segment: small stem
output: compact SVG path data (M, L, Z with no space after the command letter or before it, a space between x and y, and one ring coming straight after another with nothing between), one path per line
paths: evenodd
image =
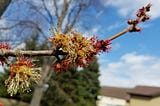
M130 26L126 28L120 32L106 39L107 40L111 41L119 37L128 32L133 30L140 22L142 22L146 15L145 13L144 15L143 15L137 19L138 23L129 25ZM150 8L151 4L149 4L145 7L144 8L144 13L148 12L147 11L147 7L148 8ZM150 7L148 7L148 6L149 6Z
M118 33L106 39L110 41L115 39L121 36L129 31L129 28L127 28Z

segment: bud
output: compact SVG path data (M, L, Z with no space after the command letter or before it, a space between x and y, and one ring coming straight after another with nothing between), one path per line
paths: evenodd
M146 6L146 10L147 12L150 11L150 7L153 5L150 3Z
M144 15L145 15L145 8L143 6L142 8L138 10L136 15L138 16L136 17L140 17Z
M11 49L10 48L9 44L7 43L3 44L0 40L0 49L7 50ZM4 64L6 59L8 59L8 56L5 57L1 56L0 57L0 62L2 65L3 67Z
M138 24L139 22L139 20L137 19L135 20L128 20L128 23L129 25L134 24Z
M128 31L130 32L140 32L141 30L141 28L137 26L135 26Z
M149 16L145 15L142 20L144 23L147 19L148 20L151 18Z

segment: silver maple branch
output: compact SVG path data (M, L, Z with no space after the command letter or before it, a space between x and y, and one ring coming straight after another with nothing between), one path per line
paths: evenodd
M37 51L31 50L12 50L0 49L0 57L4 57L11 56L15 57L19 55L28 56L32 57L33 56L54 56L58 57L58 55L65 55L68 53L65 53L61 50L41 50ZM146 12L150 11L151 4L146 5L148 6L142 8L142 9L139 9L139 13L140 12L142 11L143 13L142 15L138 16L137 15L138 19L134 20L131 20L135 22L130 23L130 25L126 28L120 32L106 39L107 40L111 41L119 37L128 32L134 32L135 29L135 33L138 28L139 30L139 27L137 25L141 22L143 22L148 19L145 18L149 16L146 15ZM143 9L143 11L141 10Z

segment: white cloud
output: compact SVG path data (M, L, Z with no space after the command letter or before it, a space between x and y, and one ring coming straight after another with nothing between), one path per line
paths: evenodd
M110 31L114 29L116 29L123 26L124 25L123 21L122 23L117 22L117 23L111 25L107 27L107 30Z
M154 19L160 17L160 12L159 14L160 5L159 7L160 3L160 0L124 0L126 1L122 0L101 0L105 7L106 6L110 6L117 7L118 9L118 13L123 16L125 17L127 16L131 16L135 15L135 13L137 10L138 9L142 7L147 5L149 3L153 4L152 5L151 10L149 14L151 15L152 19Z
M83 32L84 36L89 37L93 37L94 35L98 35L96 34L100 31L101 27L100 26L96 26L88 30L84 33ZM80 29L80 27L77 27L77 29Z
M101 64L100 71L101 69L101 74L100 79L101 85L115 86L128 87L132 87L138 85L143 85L160 86L160 81L159 77L160 73L160 58L157 58L153 56L144 55L140 55L136 53L129 53L124 55L119 59L120 60L115 62L109 63L107 63L109 64L104 66L102 65Z

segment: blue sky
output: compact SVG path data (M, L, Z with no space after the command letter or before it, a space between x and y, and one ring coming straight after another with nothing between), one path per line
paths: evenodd
M125 3L124 0L102 0L105 6L110 7L106 9L109 9L107 15L105 13L101 12L100 18L102 18L104 25L100 26L96 33L99 35L105 32L106 35L102 35L101 37L104 38L109 36L107 35L112 35L120 31L124 28L127 27L126 20L132 18L130 19L135 18L135 13L137 9L150 3L153 5L149 14L151 16L151 20L148 21L140 24L141 28L142 28L142 32L134 33L128 33L117 39L112 42L112 47L111 51L107 54L103 53L103 55L99 56L100 69L101 75L99 79L100 79L101 85L117 86L122 87L132 87L138 85L143 85L160 86L160 78L159 80L160 72L160 48L159 50L160 41L159 43L160 38L159 34L160 30L160 20L159 22L160 16L159 9L160 1L156 0L144 0L146 1L138 0L127 0ZM104 29L104 27L106 23L108 24ZM102 32L98 32L102 29L100 28L103 28Z
M101 39L105 39L112 35L117 33L128 26L126 21L129 19L135 18L135 14L137 10L143 6L146 6L149 2L153 5L149 14L151 16L151 20L140 24L142 31L137 33L128 33L118 38L113 41L111 46L112 48L109 53L104 53L97 56L99 60L100 68L100 72L101 76L99 78L101 85L111 86L126 87L132 87L138 85L145 85L160 86L160 51L159 47L160 43L160 38L159 34L160 30L160 11L159 13L160 7L160 0L100 0L101 2L102 9L97 11L90 9L87 12L91 13L94 17L84 17L89 27L88 29L83 28L84 23L79 22L76 26L76 30L80 31L86 35L96 35ZM27 10L28 11L24 4L22 6L23 1L19 1L19 5L13 5L8 13L8 14L12 13L16 16L21 18L26 17L31 18L31 20L36 17L31 17L26 14ZM50 33L48 28L45 23L46 21L40 17L37 17L44 23L39 27L45 27L45 33ZM5 18L0 20L0 25L3 26L8 25ZM34 0L32 0L35 5L41 5L41 2ZM47 3L47 7L50 9L53 9L52 3ZM13 34L17 34L10 31L8 31L8 35ZM62 7L62 0L57 4ZM46 2L50 2L53 0L46 0ZM54 10L50 13L54 15ZM22 17L18 14L21 13ZM25 46L22 44L21 47Z

